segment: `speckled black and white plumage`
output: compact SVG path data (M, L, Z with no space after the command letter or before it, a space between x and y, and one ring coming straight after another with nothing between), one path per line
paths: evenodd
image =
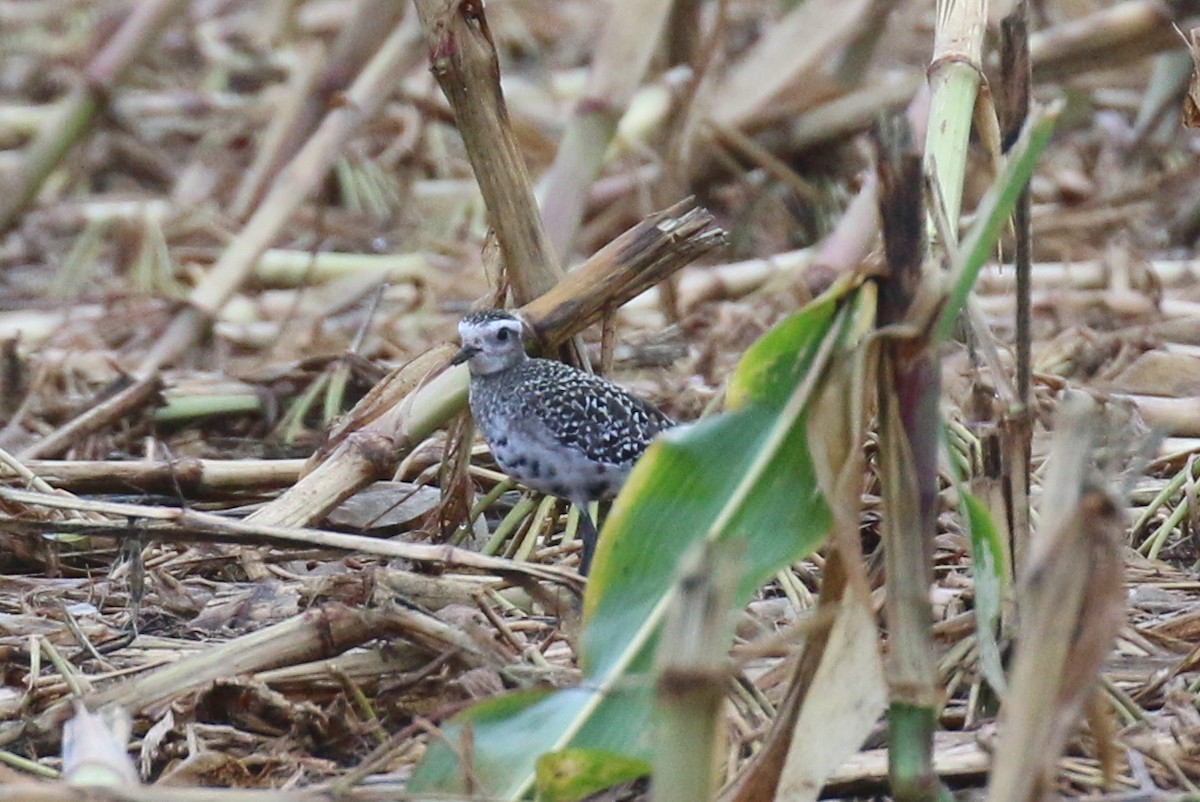
M470 403L472 413L500 468L530 488L570 500L582 510L585 527L583 567L585 574L595 545L595 530L586 510L587 502L615 497L634 464L657 434L674 424L664 413L607 380L553 360L530 358L525 351L523 322L513 314L502 310L486 310L469 315L458 325L464 346L454 361L467 361L471 370Z

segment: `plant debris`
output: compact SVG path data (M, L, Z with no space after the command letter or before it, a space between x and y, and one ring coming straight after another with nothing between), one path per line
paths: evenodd
M596 37L608 5L578 0L459 2L441 51L422 38L438 3L332 2L0 0L0 726L0 786L36 789L40 799L83 800L80 776L133 776L151 786L102 798L172 800L187 787L276 789L262 800L397 798L441 723L477 699L577 683L578 578L574 512L515 488L482 450L446 432L466 392L441 373L461 314L514 293L547 349L600 369L681 421L718 410L732 367L751 342L845 273L880 271L870 126L881 111L920 116L934 4L847 3L820 26L785 3L646 3L637 26ZM1043 522L1055 501L1048 461L1057 407L1070 392L1087 393L1111 434L1098 448L1126 509L1088 508L1122 542L1125 620L1103 666L1083 729L1055 721L1067 756L1046 768L1048 788L1065 795L1198 793L1200 755L1200 459L1200 165L1197 161L1196 3L1125 2L1034 5L1028 54L1034 98L1068 97L1068 109L1029 186L1031 499ZM979 277L973 307L1000 344L993 362L959 342L941 356L949 461L936 492L933 607L940 703L932 763L948 785L982 787L993 758L987 743L995 718L974 636L975 585L951 476L987 477L1014 357L1015 273L997 265ZM775 578L734 623L739 669L727 697L719 781L729 788L767 742L795 669L796 642L778 636L813 625L829 556L819 553ZM886 752L876 738L828 779L828 796L886 794ZM867 476L860 532L871 580L879 591L880 482ZM969 216L996 169L983 138L970 146L963 206ZM454 124L499 71L504 103L458 132ZM491 170L528 173L504 220L488 210L515 185L475 180ZM538 180L550 175L547 230L522 230ZM507 125L495 141L468 126ZM878 442L868 443L867 468L877 472Z

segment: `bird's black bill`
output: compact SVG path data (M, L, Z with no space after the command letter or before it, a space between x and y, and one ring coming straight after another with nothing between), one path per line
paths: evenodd
M480 348L473 346L463 346L451 360L451 365L456 365L464 363L480 352Z

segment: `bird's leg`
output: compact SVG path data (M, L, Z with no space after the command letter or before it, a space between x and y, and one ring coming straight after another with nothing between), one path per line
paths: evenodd
M579 511L579 528L581 540L583 545L581 557L580 573L583 577L588 575L598 540L599 534L590 514L587 502L573 502Z

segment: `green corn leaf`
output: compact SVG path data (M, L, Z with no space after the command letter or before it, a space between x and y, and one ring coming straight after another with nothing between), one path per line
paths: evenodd
M1004 584L1004 549L999 532L984 501L960 487L959 491L965 520L969 525L972 548L972 572L975 590L974 599L976 627L982 672L995 691L1002 696L1006 687L998 640Z
M955 262L951 269L948 295L936 323L934 342L943 341L949 337L982 268L991 257L1002 230L1008 222L1022 190L1029 180L1039 157L1049 140L1063 104L1059 101L1046 108L1034 108L1018 140L1010 150L1005 166L978 206L974 221L963 240Z
M666 432L647 452L633 472L606 521L586 595L580 664L585 678L578 687L547 694L529 694L486 701L448 723L413 776L410 790L461 793L468 787L495 799L515 799L527 795L534 785L538 758L567 749L604 750L638 762L652 757L652 663L664 613L676 587L678 558L701 539L729 542L742 557L731 603L739 610L775 572L815 549L826 535L832 517L819 490L807 442L806 415L827 366L863 335L855 312L856 284L845 281L772 330L749 349L731 380L730 395L734 411ZM622 771L642 773L644 766L634 761ZM472 755L470 767L460 765L458 755ZM626 779L619 770L609 780Z
M642 761L628 758L613 752L584 749L568 749L544 755L536 763L537 799L541 802L573 802L633 777L644 776L650 772L650 765Z

